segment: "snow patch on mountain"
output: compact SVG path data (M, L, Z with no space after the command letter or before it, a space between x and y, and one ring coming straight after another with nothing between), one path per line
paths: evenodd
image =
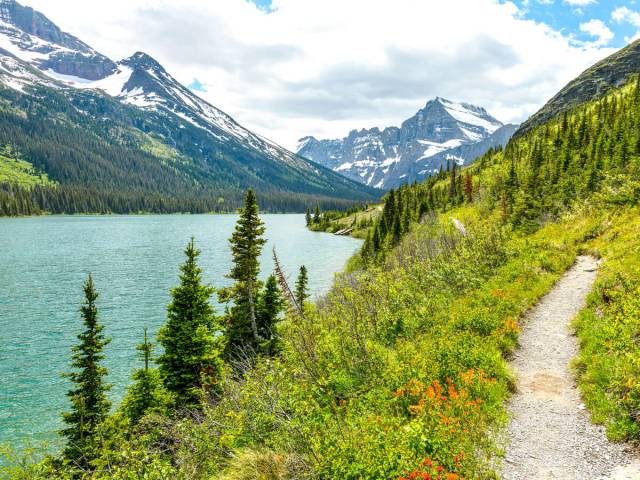
M454 118L460 122L468 125L472 125L480 127L486 130L487 132L492 133L502 126L502 122L494 121L487 119L488 114L484 108L474 106L470 104L453 102L439 97L437 100L441 103L449 114Z
M418 181L438 171L449 162L469 162L493 146L502 145L509 139L511 128L504 129L503 124L490 115L484 108L461 102L455 102L439 97L430 101L412 117L403 122L401 127L389 127L382 130L378 128L353 130L344 139L318 140L311 136L300 138L297 152L301 155L336 171L348 177L379 188L391 188L406 182Z
M432 142L425 140L418 140L419 143L423 145L427 145L427 148L419 159L415 160L417 161L434 156L444 151L452 149L458 147L465 141L461 139L452 139L442 143Z
M91 80L75 76L58 73L49 68L43 72L50 77L69 87L80 89L91 89L100 90L111 96L116 97L121 95L125 86L132 74L132 69L125 66L119 66L115 73L100 80ZM132 92L128 92L124 97L135 96ZM136 93L143 94L141 90Z

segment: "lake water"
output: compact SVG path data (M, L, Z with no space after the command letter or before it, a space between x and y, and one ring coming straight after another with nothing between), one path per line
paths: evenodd
M69 387L68 380L60 377L60 372L68 370L70 351L82 326L78 311L82 300L82 286L88 272L92 272L99 295L98 304L100 320L112 340L105 353L110 382L114 385L110 395L115 404L119 401L134 369L141 367L136 358L135 344L139 343L145 326L153 336L164 321L170 288L177 284L179 266L184 260L183 250L191 235L195 237L205 281L216 287L229 285L225 275L230 270L230 254L228 241L237 219L235 215L156 215L150 216L59 216L32 218L0 219L0 440L19 447L27 442L57 441L56 431L61 427L60 412L69 407L65 394ZM300 265L305 264L309 270L311 292L317 296L330 288L334 273L341 270L350 256L360 247L360 240L310 232L304 227L304 215L263 215L268 241L263 253L261 277L265 278L272 271L271 250L275 244L284 268L293 281Z

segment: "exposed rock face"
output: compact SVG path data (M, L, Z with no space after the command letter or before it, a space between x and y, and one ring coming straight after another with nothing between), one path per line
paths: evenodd
M100 54L75 37L64 32L46 17L40 13L28 7L24 7L13 0L0 0L0 32L10 43L3 42L6 49L12 53L17 54L14 50L18 50L24 55L30 55L30 60L42 70L51 70L60 74L69 75L90 80L99 80L113 73L116 69L116 64L105 56Z
M51 55L48 60L41 62L39 66L46 70L50 69L57 73L73 76L90 80L98 80L106 77L114 73L116 67L114 63L107 58L100 55L87 55L76 52L56 52Z
M456 103L439 97L428 102L426 106L399 127L389 127L382 130L376 128L351 131L348 136L340 140L318 140L313 137L305 137L299 141L298 153L348 177L379 188L392 188L407 182L420 181L436 172L449 161L455 161L460 164L467 163L486 152L490 148L506 144L517 126L504 125L493 117L483 108L464 103Z
M640 71L640 40L638 40L592 66L558 92L545 106L523 123L515 135L518 136L543 123L560 113L570 110L576 106L585 102L603 97L611 89L621 86Z

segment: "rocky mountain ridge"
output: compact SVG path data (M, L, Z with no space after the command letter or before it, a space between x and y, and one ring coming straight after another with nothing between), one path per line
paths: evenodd
M504 125L489 114L484 108L465 103L458 103L439 97L429 101L412 117L403 122L400 127L394 127L353 130L344 139L319 140L311 136L300 139L297 150L298 154L323 165L350 178L378 188L393 188L405 183L420 181L437 172L449 162L467 164L490 148L505 144L516 129L516 125Z

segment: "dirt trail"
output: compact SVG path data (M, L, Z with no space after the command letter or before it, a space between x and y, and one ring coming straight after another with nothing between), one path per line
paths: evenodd
M518 388L509 405L511 420L508 431L510 441L503 467L502 478L506 480L558 479L567 480L605 479L610 480L640 480L640 462L632 457L623 445L607 442L603 427L593 425L579 395L569 363L578 351L576 338L570 333L569 323L584 306L586 298L594 282L598 265L593 257L580 256L574 265L527 316L520 337L520 347L513 360L512 367L517 377Z

